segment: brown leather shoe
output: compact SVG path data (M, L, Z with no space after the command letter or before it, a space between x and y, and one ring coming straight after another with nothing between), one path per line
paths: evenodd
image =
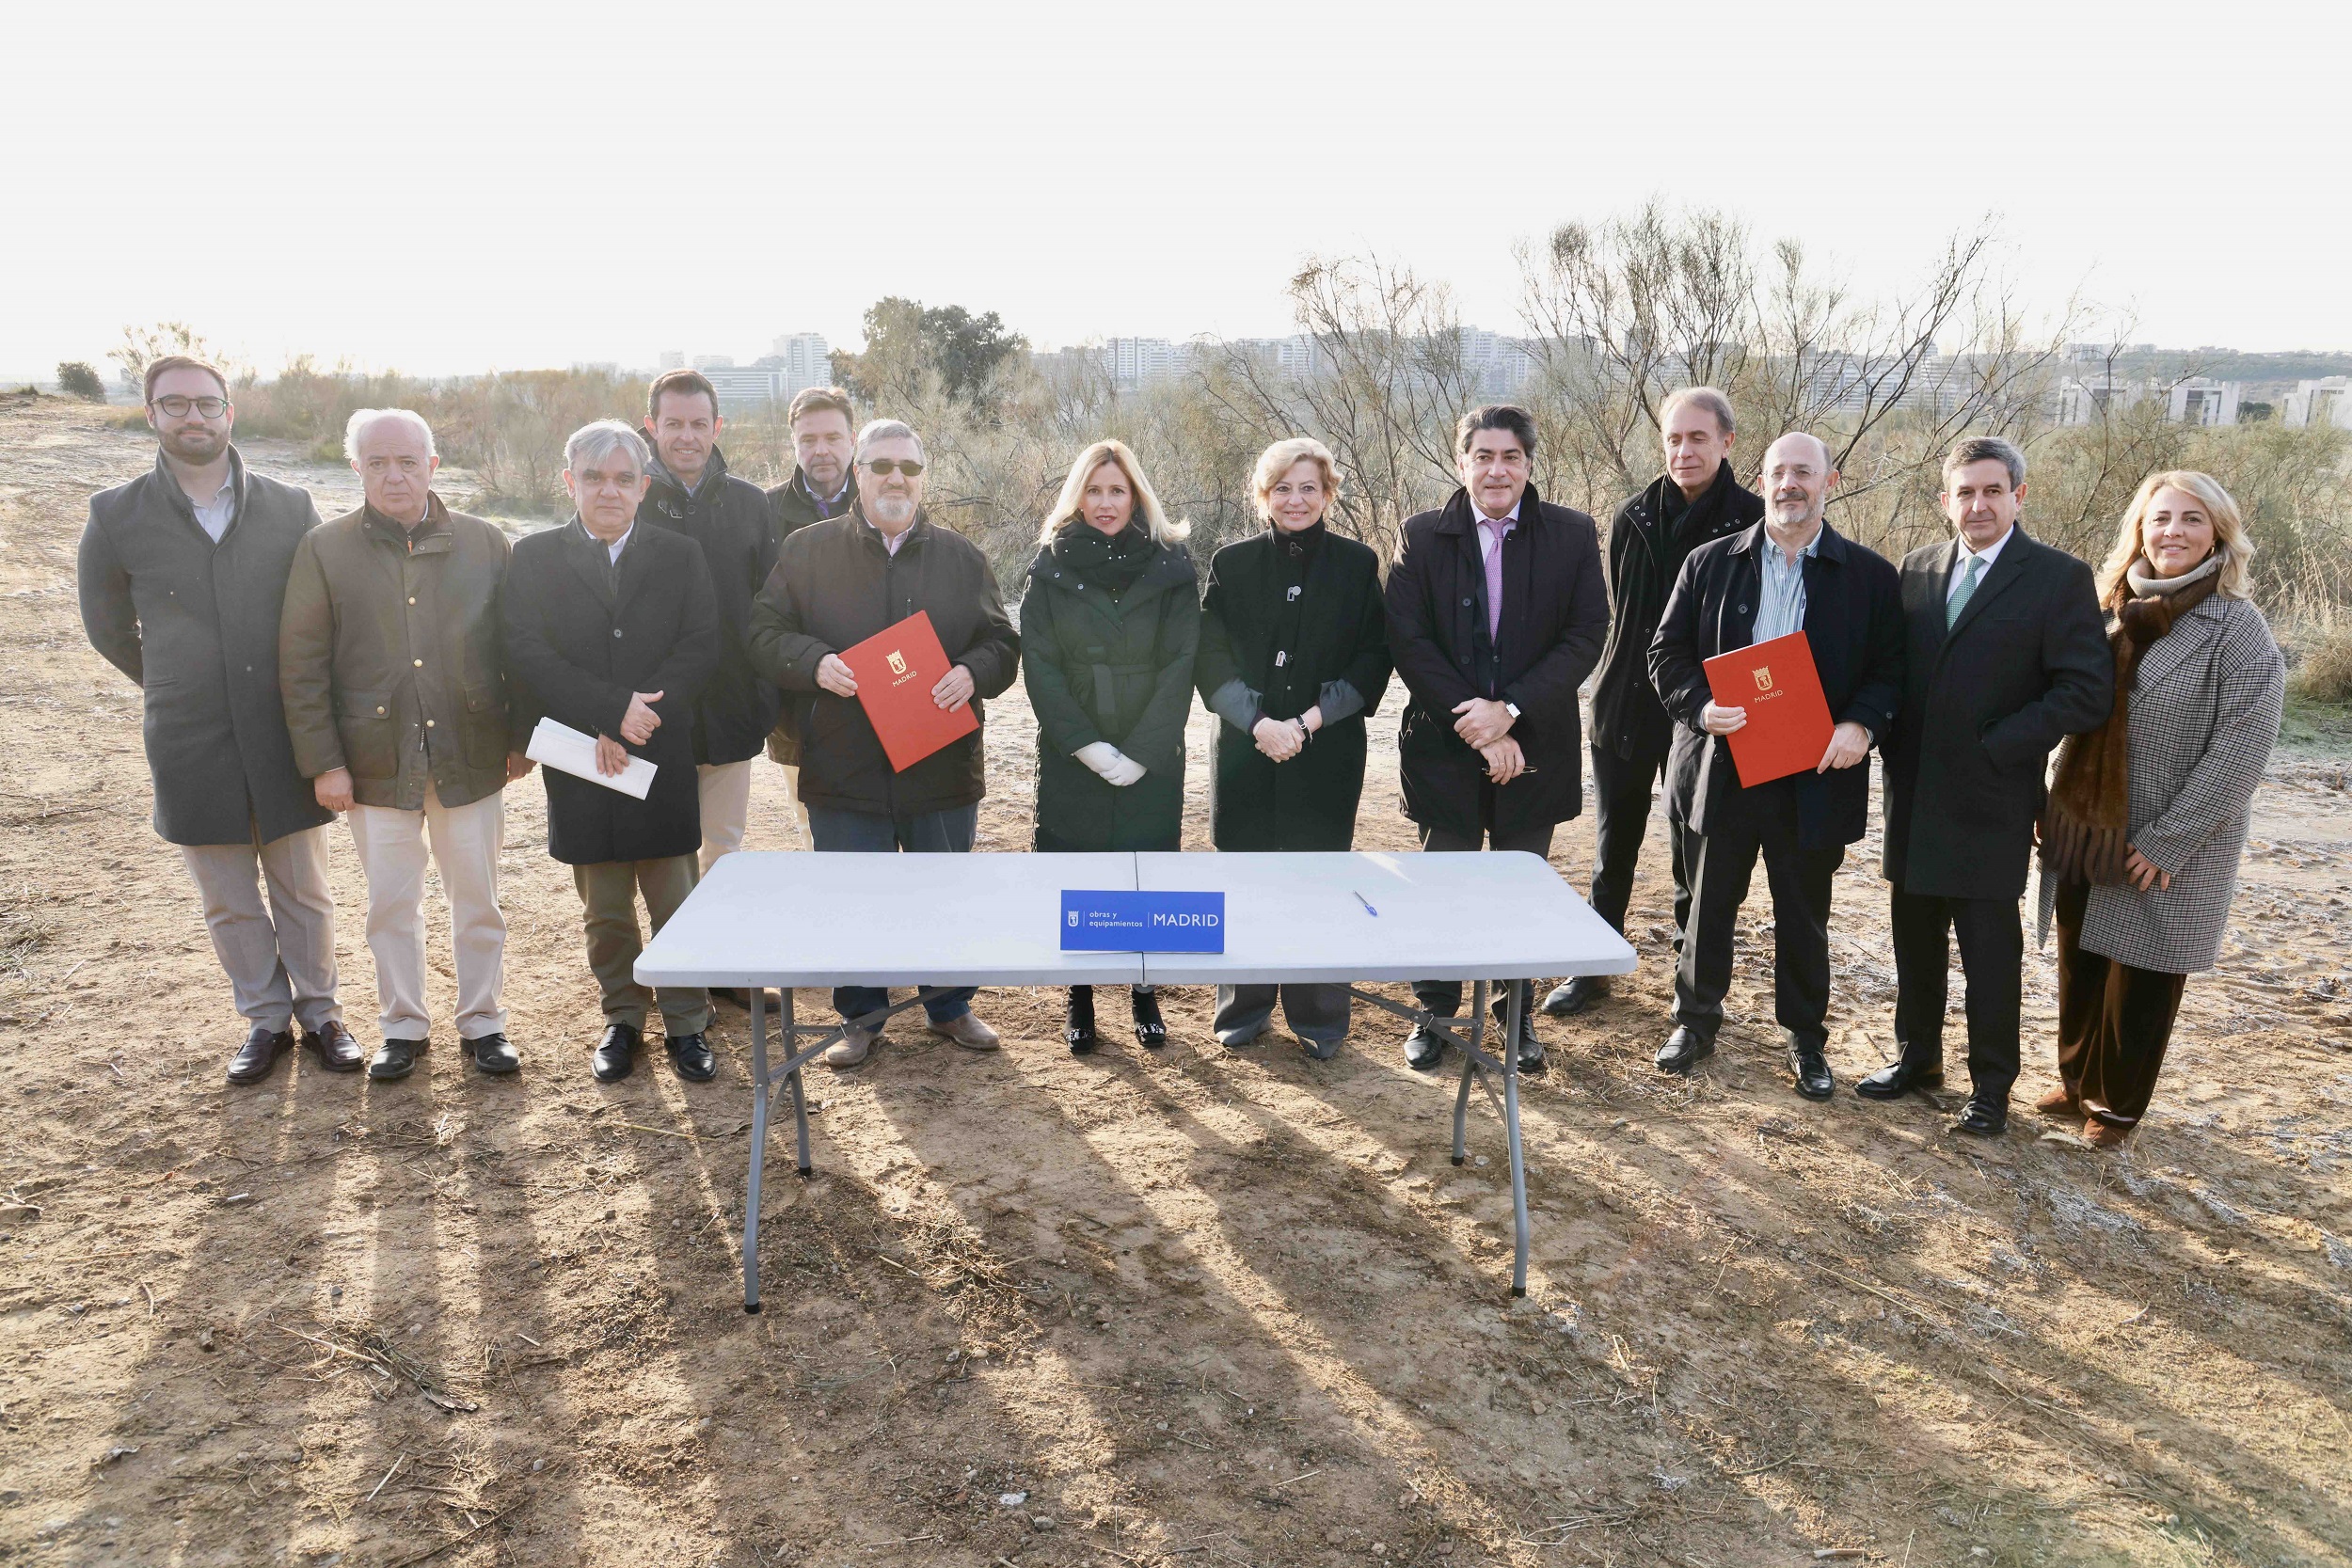
M2074 1120L2084 1117L2084 1112L2078 1098L2062 1085L2034 1101L2034 1111L2042 1116L2063 1120Z
M293 1047L294 1037L290 1032L256 1024L244 1043L234 1054L227 1069L227 1079L232 1085L257 1084L270 1075L278 1056Z
M2085 1142L2096 1149L2111 1151L2122 1148L2131 1135L2132 1128L2116 1126L2093 1117L2086 1120L2081 1134Z
M331 1020L317 1031L303 1030L301 1045L315 1055L325 1069L333 1072L357 1072L366 1064L368 1055L340 1020Z

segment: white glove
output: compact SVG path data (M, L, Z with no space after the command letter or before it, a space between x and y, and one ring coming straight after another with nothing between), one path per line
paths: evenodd
M1125 787L1141 779L1147 771L1145 767L1121 753L1114 752L1115 760L1110 767L1103 770L1102 775L1106 782L1117 787Z
M1114 765L1123 760L1122 754L1108 741L1097 741L1081 748L1072 754L1074 758L1091 770L1107 779Z

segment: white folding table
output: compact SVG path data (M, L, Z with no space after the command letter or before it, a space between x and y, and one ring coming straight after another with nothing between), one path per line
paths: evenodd
M1521 852L1442 854L860 854L739 851L723 858L640 956L634 970L640 984L778 990L783 1065L771 1070L764 1008L751 1009L754 1103L743 1239L745 1310L760 1311L757 1257L759 1210L769 1115L778 1081L789 1086L795 1113L799 1174L812 1174L803 1069L839 1037L839 1026L795 1023L795 987L1344 983L1357 1000L1440 1031L1464 1053L1454 1114L1452 1162L1467 1159L1467 1110L1473 1079L1500 1078L1515 1212L1514 1295L1524 1295L1530 1234L1517 1090L1520 988L1510 986L1503 1050L1489 1055L1484 1038L1489 982L1630 972L1633 950L1538 857ZM1225 951L1219 954L1062 951L1061 892L1076 889L1225 894ZM1468 1029L1359 989L1359 983L1456 979L1473 988ZM895 1014L938 992L928 989L888 1009Z

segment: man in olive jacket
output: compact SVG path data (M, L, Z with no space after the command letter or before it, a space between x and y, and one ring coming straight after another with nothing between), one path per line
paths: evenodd
M803 529L788 538L752 613L751 657L762 672L785 689L801 742L801 784L818 852L969 852L976 835L978 803L985 794L982 700L1002 694L1017 673L1019 642L987 559L975 545L930 521L921 510L924 451L914 430L897 420L875 420L858 435L859 499L847 515ZM930 695L943 711L970 704L981 727L897 772L857 698L857 682L838 654L921 610L927 613L951 666ZM843 986L832 998L847 1027L823 1059L835 1069L860 1065L882 1032L886 989ZM970 1010L974 989L961 987L924 1004L931 1030L972 1051L995 1050L997 1035Z
M710 1005L703 988L641 987L632 972L644 942L635 909L641 894L656 934L696 886L701 833L691 727L695 702L719 660L718 617L700 546L685 535L637 524L649 480L651 453L638 430L613 420L584 425L566 441L564 480L578 509L571 522L530 535L515 546L501 605L507 670L525 718L534 727L540 715L595 738L597 773L612 779L640 757L656 768L644 799L555 768L544 769L551 858L572 866L582 903L589 962L600 984L606 1025L591 1062L599 1082L618 1081L632 1072L650 1003L659 1004L674 1069L691 1083L715 1077L716 1060L705 1037Z
M504 923L498 894L505 784L528 772L527 736L512 730L500 623L501 587L512 546L494 524L450 510L429 485L439 460L427 421L410 410L361 409L349 420L344 446L366 494L362 506L309 532L294 554L279 631L280 685L296 762L323 808L345 813L369 889L367 934L377 974L381 1043L368 1066L373 1079L405 1078L430 1038L423 901L428 843L450 906L461 1047L484 1073L506 1074L519 1068L501 1000Z
M1955 932L1965 975L1971 1098L1954 1130L1991 1136L2006 1129L2009 1093L2019 1072L2023 944L2019 908L2043 795L2047 755L2064 736L2094 729L2112 710L2114 665L2090 566L2026 535L2018 521L2025 495L2026 459L2013 443L1993 436L1961 441L1944 460L1942 503L1956 537L1909 553L1899 569L1907 658L1904 696L1885 769L1883 872L1891 884L1891 927L1899 977L1895 1027L1899 1060L1856 1083L1857 1094L1883 1100L1941 1084L1948 951Z
M1729 401L1713 387L1681 388L1666 397L1658 414L1667 470L1620 508L1606 539L1612 621L1592 695L1591 757L1596 786L1596 846L1590 901L1594 911L1622 933L1642 842L1647 831L1654 784L1663 775L1675 729L1648 679L1647 651L1682 563L1700 546L1754 526L1764 515L1763 499L1736 482L1729 460L1737 430ZM1575 976L1546 997L1543 1010L1557 1017L1576 1013L1610 992L1608 976ZM1677 826L1667 824L1676 946L1679 952L1690 898L1685 845Z
M1442 508L1406 519L1386 589L1388 634L1395 670L1411 695L1398 735L1399 766L1406 814L1418 825L1424 851L1518 850L1548 857L1555 827L1581 811L1580 686L1596 665L1607 628L1607 602L1595 523L1583 513L1542 502L1529 478L1537 439L1533 419L1515 405L1488 405L1463 415L1456 431L1457 466L1462 483ZM1416 1000L1436 1018L1452 1018L1460 1007L1459 981L1416 983ZM1404 1046L1407 1065L1429 1071L1442 1059L1443 1037L1417 1026ZM1543 1050L1534 1033L1524 981L1521 987L1520 1070L1542 1070Z
M199 891L216 955L250 1032L228 1067L230 1082L249 1085L268 1075L300 1022L304 1043L328 1070L356 1071L366 1056L342 1023L323 827L330 818L297 768L278 689L278 632L290 562L319 516L307 492L250 473L230 440L235 414L221 372L196 359L168 356L149 366L144 382L148 418L161 443L152 471L92 498L77 565L82 616L91 645L141 688L157 834L177 847Z

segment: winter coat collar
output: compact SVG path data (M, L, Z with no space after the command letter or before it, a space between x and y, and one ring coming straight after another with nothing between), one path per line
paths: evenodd
M366 536L381 544L402 547L409 554L442 553L451 548L453 543L447 508L437 494L429 491L426 517L412 531L363 502L361 526Z
M1153 543L1152 559L1121 598L1128 606L1180 583L1192 586L1199 579L1187 549L1182 543ZM1047 584L1073 592L1088 592L1083 577L1057 559L1050 542L1039 548L1027 574L1032 584ZM1107 606L1110 596L1094 592Z
M1843 565L1848 559L1848 543L1825 519L1813 549L1815 558ZM1729 550L1736 555L1751 554L1768 542L1766 523L1759 521L1733 536Z
M167 503L193 527L197 527L193 504L170 469L159 445L152 475ZM222 533L224 542L245 512L248 494L248 480L241 453L232 442L228 451L231 484L233 488L234 504L229 528Z
M723 451L714 446L709 455L700 483L691 491L681 480L669 471L657 451L651 461L651 476L656 485L675 490L681 498L691 500L701 495L713 494L723 487L729 472Z

